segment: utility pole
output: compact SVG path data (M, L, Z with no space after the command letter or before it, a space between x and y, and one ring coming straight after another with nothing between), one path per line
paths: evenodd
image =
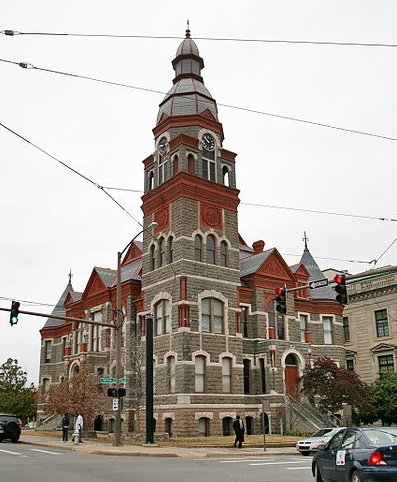
M153 317L150 313L146 317L146 444L154 444L154 437L153 410L154 406L153 399Z

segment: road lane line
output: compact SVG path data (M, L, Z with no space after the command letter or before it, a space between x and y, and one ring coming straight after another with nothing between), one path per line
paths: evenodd
M23 454L11 451L0 449L0 452L7 453L13 455L17 455L19 456Z
M37 449L29 449L32 451L39 452L47 454L56 455L61 455L63 454L59 453L43 450Z
M287 461L283 462L271 462L255 463L251 463L249 464L255 466L255 465L259 466L266 465L278 465L289 464L304 463L308 463L305 461Z
M239 463L256 462L262 462L263 460L263 458L252 459L240 458L239 459L225 460L219 460L216 462L221 463ZM267 459L270 460L276 460L274 459Z
M284 469L289 470L302 470L311 469L311 466L306 466L304 467L287 467Z

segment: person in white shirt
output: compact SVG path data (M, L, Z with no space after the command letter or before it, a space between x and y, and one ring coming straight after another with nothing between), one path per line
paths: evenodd
M75 422L75 433L78 434L78 442L81 443L82 443L83 422L83 418L80 412L78 412Z

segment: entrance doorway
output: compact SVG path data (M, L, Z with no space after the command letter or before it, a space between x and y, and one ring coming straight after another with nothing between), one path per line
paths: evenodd
M299 370L298 359L294 354L290 354L286 357L285 362L284 376L285 384L285 390L286 394L298 401L300 396L299 391Z

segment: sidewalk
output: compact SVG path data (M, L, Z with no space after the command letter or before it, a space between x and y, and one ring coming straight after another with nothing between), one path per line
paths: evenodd
M30 435L22 432L20 443L27 443L42 446L73 451L86 454L109 455L138 456L167 457L201 458L218 457L254 456L295 455L299 454L295 447L267 447L266 452L263 447L251 447L247 446L240 449L232 447L163 447L155 445L124 445L120 447L114 447L109 443L103 443L90 440L86 440L81 444L75 444L72 440L65 443L58 439L50 436L40 435Z

